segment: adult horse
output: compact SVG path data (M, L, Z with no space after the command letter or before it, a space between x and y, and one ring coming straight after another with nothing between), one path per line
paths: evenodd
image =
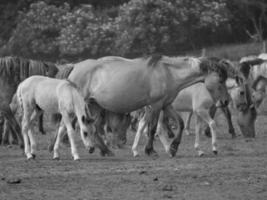
M4 57L0 59L0 87L1 91L0 96L0 108L5 118L10 123L10 127L14 130L12 135L16 142L18 136L19 138L19 142L20 146L23 146L23 141L19 126L11 110L9 105L11 102L12 98L16 91L17 87L21 81L32 75L42 75L52 77L56 74L58 70L56 66L51 63L32 60L16 57Z
M237 100L237 104L239 108L238 117L238 124L245 138L246 137L255 137L255 123L257 115L256 109L253 101L252 92L253 84L259 77L264 76L262 77L267 77L267 62L259 58L254 58L246 60L240 63L240 71L243 75L246 88L242 93L240 92L236 98ZM238 101L242 96L246 96L247 101L245 102L238 102Z
M215 88L220 87L226 91L225 82L227 75L224 65L219 59L184 57L151 56L143 58L128 59L110 56L95 60L87 60L80 63L76 64L68 78L80 87L84 96L91 100L93 99L98 105L107 110L117 113L128 113L147 105L151 105L150 109L144 116L141 121L142 122L138 129L138 132L142 131L147 124L151 125L151 120L157 121L159 114L162 109L171 114L177 123L179 118L171 105L172 102L180 91L185 88L198 82L205 82L205 86L209 88ZM182 132L179 132L175 137L170 146L170 153L173 157L175 155L182 137ZM156 153L153 148L153 144L154 130L150 132L151 126L149 126L149 139L144 151L149 155Z

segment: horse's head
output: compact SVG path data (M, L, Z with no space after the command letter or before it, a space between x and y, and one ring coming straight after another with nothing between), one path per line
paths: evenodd
M119 147L120 149L127 141L127 130L129 127L131 123L131 118L130 114L119 114L121 115L111 113L106 117L108 117L107 122L108 120L108 128L111 129L112 134L113 138L113 144Z
M227 105L230 99L230 97L227 90L226 83L227 75L226 66L225 68L226 63L222 62L220 59L214 58L205 58L207 59L201 61L200 68L206 75L205 76L205 85L215 102L216 101L220 101L223 105Z
M228 105L229 101L230 101L230 97L226 87L225 82L222 82L220 77L215 73L210 73L205 79L205 83L206 87L209 92L211 96L215 102L220 101L221 105L223 106Z
M91 118L86 115L82 115L81 119L82 125L80 128L81 133L81 137L85 146L85 147L91 154L94 150L95 144L95 136L97 133L96 134L96 129L94 125L94 119Z
M252 93L251 95L252 103L255 105L256 109L260 106L263 100L266 96L266 92L267 78L263 77L264 76L260 76L255 80L254 81L252 85Z

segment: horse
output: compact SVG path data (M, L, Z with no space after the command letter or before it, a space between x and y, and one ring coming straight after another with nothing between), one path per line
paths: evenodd
M104 138L105 142L105 144L107 144L111 143L113 147L117 147L121 148L126 142L127 141L126 134L125 134L129 126L130 122L130 115L128 114L120 114L116 113L100 108L100 106L94 101L87 101L87 104L90 108L90 110L92 114L97 120L95 120L95 125L97 129L97 132ZM69 76L73 69L76 65L74 64L67 64L57 67L60 69L56 76L56 78L60 79L64 79L69 78ZM111 142L106 138L108 132L113 134L110 134L111 138ZM50 149L52 149L54 145L55 139L49 146ZM106 153L104 149L101 153L101 155L105 155ZM73 121L73 125L75 125L76 121ZM80 66L79 64L76 66Z
M17 122L11 110L9 105L12 99L12 98L16 91L17 87L21 81L32 75L42 75L50 77L54 77L58 70L56 66L49 62L44 62L21 58L19 57L2 57L0 60L0 87L1 91L0 98L0 110L8 121L9 125L14 131L11 131L13 139L14 139L14 143L19 143L22 148L23 146L23 139L20 131L20 127Z
M108 110L118 113L127 113L148 105L151 107L141 120L137 133L142 132L146 124L152 125L157 123L160 112L162 109L171 114L177 123L179 121L178 116L171 106L172 102L180 90L198 82L205 81L205 85L216 90L219 87L226 91L225 82L227 77L227 73L223 66L225 65L217 59L204 58L182 57L152 56L143 58L129 59L111 56L99 59L93 65L91 79L88 84L90 93L90 98L92 98L102 107ZM182 137L182 131L178 132L170 145L169 152L171 156L175 156ZM149 131L149 138L145 150L146 154L151 155L156 155L153 145L153 139L155 131ZM81 76L78 80L85 80ZM79 72L76 78L82 75ZM155 123L151 123L152 119Z
M157 123L161 109L169 113L175 120L178 124L179 117L170 105L177 95L179 91L189 86L199 82L204 82L206 87L217 90L219 86L222 90L226 90L225 81L227 78L227 72L225 68L225 64L216 58L173 57L158 55L152 56L130 59L112 56L104 57L97 60L89 59L75 65L68 78L76 84L81 90L84 97L94 101L102 108L112 112L121 114L128 113L148 105L150 107L141 120L141 126L139 122L138 132L143 131L147 124L149 128L149 139L146 145L145 152L149 155L157 155L153 147L153 142L155 130L153 125ZM182 137L182 133L180 130L171 143L169 152L171 156L175 156ZM154 128L150 131L151 127Z
M204 83L198 83L184 89L180 92L172 103L172 107L174 108L176 112L186 112L195 113L197 118L196 119L196 123L195 127L196 131L195 144L194 146L200 157L205 154L200 148L199 141L199 137L203 123L203 122L209 125L212 133L212 148L214 153L217 154L217 141L216 137L217 133L217 128L215 123L213 119L210 115L210 109L215 106L215 103L221 99L226 99L229 95L227 91L219 89L217 90L209 90L206 88ZM169 126L168 119L168 114L164 113L160 118L157 126L157 132L162 132ZM134 142L132 146L132 150L134 157L138 156L137 146L141 135L136 134ZM160 134L159 138L162 143L167 153L169 150L169 142L164 134ZM177 125L182 130L183 124L180 120L181 123Z
M76 116L80 127L80 134L85 147L89 150L95 146L93 145L103 145L99 141L93 125L93 118L89 115L90 113L84 100L77 88L73 83L67 80L60 80L42 76L35 75L28 78L19 84L17 91L17 99L23 112L22 125L22 131L25 147L25 154L28 160L35 158L36 146L36 142L33 133L33 128L32 123L34 119L44 112L51 113L61 113L62 119L58 132L58 136L54 148L54 152L53 159L59 159L59 151L58 153L60 139L63 132L67 129L68 136L70 140L71 148L71 153L74 160L80 159L74 139L74 131L71 122L72 115Z
M254 106L255 101L253 102L252 92L253 84L259 77L264 76L262 77L267 77L267 62L264 60L260 58L252 58L254 59L249 59L245 61L241 62L239 67L242 74L244 78L243 77L245 84L245 90L239 93L236 99L239 100L241 96L246 96L246 102L238 102L239 106L238 105L239 109L237 120L239 126L245 138L246 137L255 137L255 123L257 115L257 113L255 105Z

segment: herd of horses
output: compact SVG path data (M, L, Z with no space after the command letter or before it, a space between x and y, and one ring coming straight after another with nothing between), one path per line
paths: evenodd
M182 139L184 129L188 131L192 114L196 114L195 133L195 149L200 157L204 154L200 146L200 135L204 130L202 125L207 124L208 128L205 132L211 134L212 148L213 153L218 154L217 139L218 130L214 118L217 109L221 109L226 117L230 133L234 139L236 134L232 123L230 105L237 111L237 123L244 137L255 137L255 122L257 115L257 109L265 97L265 89L267 82L267 62L265 53L261 55L247 58L238 63L214 57L171 57L158 55L129 59L113 56L109 56L97 59L89 59L78 63L59 66L53 63L37 61L16 57L6 57L0 58L0 109L2 117L0 123L4 128L0 136L0 143L7 143L11 136L14 144L18 144L23 148L27 159L34 159L36 155L36 143L34 133L35 119L39 118L39 130L44 133L42 122L44 113L50 114L54 122L58 122L59 128L49 148L53 153L53 159L59 159L59 148L66 131L69 139L73 159L78 161L79 157L74 138L76 121L78 122L81 138L86 149L92 154L97 147L102 155L113 156L107 136L110 132L113 137L112 142L119 146L125 144L127 129L137 123L136 133L132 148L133 156L139 156L138 145L141 135L145 132L148 138L145 147L145 153L150 156L157 156L153 143L155 135L158 136L166 151L171 157L175 156ZM185 126L179 112L188 112L189 115ZM15 117L15 113L19 113L19 117Z

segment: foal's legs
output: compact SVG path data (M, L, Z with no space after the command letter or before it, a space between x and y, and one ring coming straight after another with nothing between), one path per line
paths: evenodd
M195 142L194 147L198 154L200 156L204 155L204 153L200 148L200 135L201 133L203 120L197 115L196 117L195 132Z
M62 113L62 118L65 125L67 129L68 136L70 141L71 148L71 152L74 160L79 160L79 157L76 145L74 139L74 130L71 123L71 119L69 118L68 113Z
M30 123L31 114L32 112L30 108L26 110L24 105L24 110L22 122L22 133L24 141L24 148L25 154L27 158L28 159L32 159L33 157L32 153L31 155L30 143L29 139L28 134Z
M197 115L203 120L207 123L211 131L212 139L212 150L214 154L217 154L218 153L217 148L217 127L215 122L210 116L208 110L204 109L202 109L197 111L196 110Z
M60 124L60 126L58 130L58 134L56 135L56 139L54 145L54 149L53 147L54 152L52 153L54 153L53 158L55 160L59 160L59 150L60 142L62 138L63 137L66 130L66 126L64 125L63 120Z

